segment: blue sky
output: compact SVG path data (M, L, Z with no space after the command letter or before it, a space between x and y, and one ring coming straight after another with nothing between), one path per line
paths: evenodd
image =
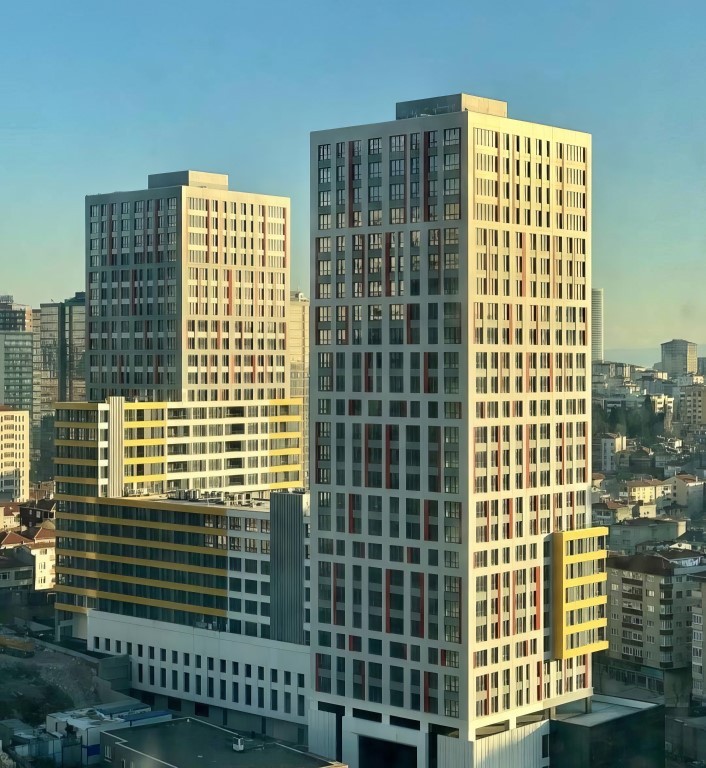
M660 341L680 336L706 343L706 183L706 44L706 2L665 3L648 0L541 0L418 2L239 2L125 1L118 4L37 1L4 6L0 40L0 290L30 304L70 296L83 285L83 195L145 186L147 173L189 168L230 173L233 188L291 196L293 208L293 286L308 289L308 135L311 130L391 119L396 101L462 91L507 100L510 116L592 132L594 145L593 243L594 285L606 288L606 347L656 347Z

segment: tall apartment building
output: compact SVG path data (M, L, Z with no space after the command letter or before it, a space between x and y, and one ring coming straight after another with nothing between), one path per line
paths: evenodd
M605 647L605 528L591 528L586 496L590 475L590 366L591 140L588 134L507 118L506 103L463 94L397 104L397 120L311 134L312 327L311 331L312 645L313 696L309 725L310 749L358 766L388 748L412 766L497 764L546 765L550 709L591 696L591 654Z
M0 406L0 501L26 501L29 497L29 413L25 410L20 410L6 406Z
M32 427L32 472L35 482L52 478L54 474L54 424L55 406L57 402L86 400L85 356L86 350L86 297L84 292L77 292L73 297L61 302L44 303L34 311L34 365L35 387Z
M33 332L20 331L0 331L0 405L6 405L33 413Z
M310 301L301 291L291 291L287 317L287 345L289 354L290 372L290 393L292 397L301 397L303 402L303 440L304 472L305 486L308 487L309 481L308 462L309 450L309 323Z
M604 360L604 321L603 317L604 309L604 289L600 288L591 290L591 358L592 362L599 362Z
M13 295L4 295L0 297L0 332L7 331L31 331L33 327L32 322L32 310L28 306L15 303Z
M306 725L305 694L309 682L304 617L296 612L291 583L270 627L270 576L268 495L273 491L302 487L301 398L291 398L286 330L288 293L289 199L229 191L227 176L187 171L150 176L148 189L86 198L87 318L87 402L59 403L56 416L57 634L70 634L105 652L131 655L135 687L150 694L186 700L202 712L214 707L247 716L232 723L237 727L277 732L294 722L293 740ZM290 551L277 565L290 568L294 557ZM285 542L301 541L292 528Z
M190 402L284 399L290 395L285 330L289 290L289 198L230 191L227 175L184 171L148 176L148 189L86 197L86 249L88 308L88 347L87 394L90 401L102 400L109 395Z
M697 344L681 339L674 339L661 344L661 368L672 378L685 374L696 373L698 368L697 357Z

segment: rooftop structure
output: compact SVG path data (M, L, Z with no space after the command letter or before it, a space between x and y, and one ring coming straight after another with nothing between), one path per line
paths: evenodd
M323 768L330 766L343 766L280 743L253 738L194 718L180 718L163 723L126 728L101 735L101 751L105 765L116 766L122 763L138 768L152 768L157 763L169 768L193 768L199 766L218 768ZM234 746L242 738L242 751L235 751Z

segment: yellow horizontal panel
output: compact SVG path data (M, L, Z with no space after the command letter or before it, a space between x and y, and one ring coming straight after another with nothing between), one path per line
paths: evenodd
M597 551L564 556L564 564L572 564L582 562L604 560L607 556L607 550L599 550Z
M97 447L99 442L96 440L76 440L60 439L56 439L53 443L57 446L78 447L82 446Z
M595 527L580 529L576 529L568 531L562 531L554 535L558 535L565 541L584 539L592 538L600 536L608 536L609 532L609 528L604 526L593 526Z
M56 465L61 464L83 466L94 466L98 463L97 459L89 459L67 458L62 458L54 457L52 462Z
M220 528L201 526L192 526L162 522L156 522L140 520L123 520L110 517L105 517L98 515L85 515L60 512L58 518L66 520L93 522L97 524L117 525L132 526L144 528L153 528L167 530L173 530L188 533L212 533L218 535L227 535L228 531L224 528ZM72 532L62 532L70 536Z
M166 443L167 437L162 438L126 439L124 441L124 446L127 447L142 445L162 445Z
M608 641L598 641L578 648L566 649L558 658L566 659L575 657L586 654L591 654L608 649L609 645Z
M57 598L55 604L55 609L78 613L86 614L88 609L82 606L77 606L69 604L64 604L59 601L60 593L58 593Z
M143 565L148 564L154 567L164 568L168 570L178 569L184 571L219 576L224 575L224 569L210 568L180 563L174 563L163 561L157 561L103 554L92 552L84 552L80 551L63 549L62 553L69 553L70 556L81 557L90 560L98 560L139 565Z
M201 593L224 597L228 595L226 589L218 589L184 584L180 582L173 582L121 575L101 573L61 567L57 567L57 573L97 579L104 579L112 581L121 581L136 584L143 584L157 588L169 588L182 590L188 592ZM222 575L226 575L224 570Z
M68 477L57 475L54 478L55 481L60 481L73 483L77 484L92 485L96 485L98 482L97 478L80 478Z
M226 611L200 606L192 606L179 602L175 602L165 601L147 598L129 596L103 592L98 590L92 590L61 585L56 585L57 592L61 593L74 594L117 601L127 603L145 605L202 614L207 614L213 616L222 617L226 617Z
M167 458L167 454L165 453L160 455L147 457L145 456L135 456L125 457L123 460L125 464L155 463L159 462L163 462Z
M607 580L607 572L598 572L596 573L584 576L571 578L566 577L563 584L564 588L568 588L578 586L594 583L599 583Z
M567 637L573 634L584 631L588 631L602 627L607 627L607 618L599 618L577 624L570 625L566 625L565 628L564 636Z
M565 608L568 610L574 610L583 608L594 607L603 604L607 604L607 595L598 595L590 598L586 598L573 601L565 601Z
M103 500L97 497L81 496L75 495L65 494L55 493L55 499L59 500L75 502L79 502L96 503ZM60 516L60 513L57 513L57 516Z
M133 539L115 536L107 536L103 534L94 534L60 531L61 537L91 541L102 541L112 544L125 544L133 546L150 547L161 549L172 549L180 551L186 551L204 554L220 554L227 557L227 550L220 550L213 548L178 544L172 543L138 539ZM57 547L57 552L64 552L63 548Z

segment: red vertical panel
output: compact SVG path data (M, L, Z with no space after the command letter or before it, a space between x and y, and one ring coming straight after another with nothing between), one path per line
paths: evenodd
M425 670L424 675L424 711L429 712L430 701L429 690L429 672ZM444 652L442 650L442 655Z
M385 233L384 256L385 282L385 296L390 298L391 294L391 237L390 233Z
M353 494L348 494L348 527L349 533L354 533L354 514L353 503L354 499Z
M425 499L423 503L424 527L424 540L429 542L429 501Z

